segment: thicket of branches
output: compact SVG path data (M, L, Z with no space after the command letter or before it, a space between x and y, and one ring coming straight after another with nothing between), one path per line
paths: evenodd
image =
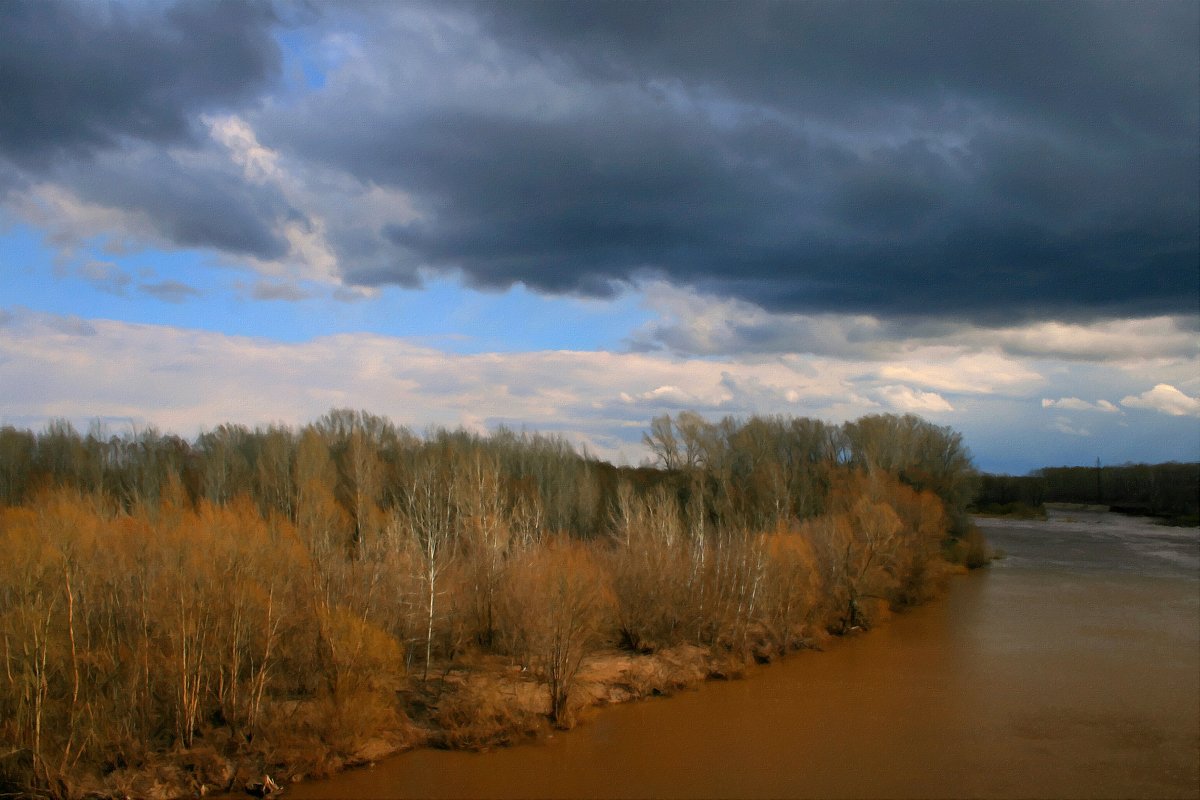
M114 437L56 422L40 433L0 427L0 779L22 790L57 795L121 791L121 782L165 751L196 753L202 746L278 759L287 742L303 734L334 744L399 724L408 711L397 693L471 653L506 655L544 680L550 719L569 725L571 689L584 656L601 646L622 646L643 652L687 642L732 653L783 652L817 634L867 626L887 609L923 599L945 571L944 557L971 560L979 547L964 519L975 476L959 435L911 416L871 416L843 426L778 417L711 423L692 413L655 419L645 438L659 462L658 468L620 469L577 453L561 438L501 430L489 436L438 430L420 436L371 414L338 410L301 429L223 426L190 442L151 430Z

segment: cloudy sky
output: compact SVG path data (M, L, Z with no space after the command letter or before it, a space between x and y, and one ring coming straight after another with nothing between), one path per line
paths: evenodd
M332 407L363 408L413 426L519 427L560 433L604 457L636 464L646 456L638 441L651 416L693 408L710 418L780 413L841 421L872 412L912 412L962 431L980 468L1019 473L1044 465L1200 459L1200 6L1193 2L1004 2L340 4L17 2L0 2L0 424L39 428L51 417L104 421L114 433L152 424L190 436L222 422L302 424Z

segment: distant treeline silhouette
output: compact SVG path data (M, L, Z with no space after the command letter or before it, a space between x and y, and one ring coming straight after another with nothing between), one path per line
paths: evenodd
M1200 462L1184 463L1171 462L1158 464L1130 464L1043 468L1024 476L981 474L974 507L980 511L1001 510L1018 504L1036 509L1046 503L1075 503L1107 505L1114 511L1174 519L1193 519L1200 515Z

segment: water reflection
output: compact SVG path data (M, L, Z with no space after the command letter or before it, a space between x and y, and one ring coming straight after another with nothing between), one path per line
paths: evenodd
M296 797L1198 797L1200 786L1200 546L1196 530L1170 530L1105 515L1066 515L1041 523L986 523L990 539L1010 554L993 568L957 581L948 600L897 617L885 627L819 654L802 655L757 672L750 680L708 686L681 696L605 710L575 731L540 744L485 754L415 751L377 767L289 790Z

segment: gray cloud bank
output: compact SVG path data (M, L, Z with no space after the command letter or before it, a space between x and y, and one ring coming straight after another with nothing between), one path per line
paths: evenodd
M1196 313L1200 211L1200 7L1193 2L961 3L508 3L496 4L317 6L318 18L289 6L190 4L145 8L42 3L0 3L0 161L0 182L61 184L89 203L136 212L165 241L268 260L284 258L296 231L322 236L342 281L359 286L418 283L426 271L456 272L474 286L503 289L518 281L540 292L608 296L635 282L659 279L775 312L861 314L888 319L936 317L999 325L1044 318L1066 320ZM297 182L320 180L327 209L301 204L270 181L249 181L202 132L202 113L238 113ZM300 92L290 80L278 36L300 37L324 84ZM352 206L376 186L406 201L393 216L327 211Z
M280 58L268 27L276 18L270 7L260 2L198 2L171 6L104 3L72 3L38 0L0 3L0 98L4 99L0 121L0 153L19 163L43 164L54 155L87 152L115 146L128 136L163 143L186 138L193 113L200 109L238 105L253 98L278 71Z

